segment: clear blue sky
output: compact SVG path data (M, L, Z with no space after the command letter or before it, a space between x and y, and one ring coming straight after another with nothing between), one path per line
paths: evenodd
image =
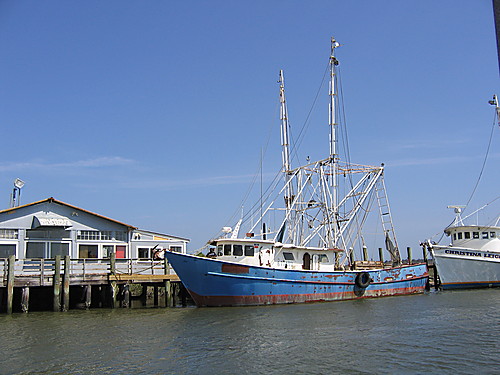
M191 252L217 233L238 208L259 163L259 156L271 131L272 137L263 169L266 177L280 168L280 158L277 75L284 68L292 133L300 129L310 109L328 61L331 35L343 45L336 52L340 61L352 160L363 164L386 165L386 179L400 246L417 248L420 241L442 231L454 216L446 205L466 203L479 174L493 122L493 108L486 103L494 93L500 94L497 53L491 0L351 1L111 1L0 0L0 124L3 136L0 161L0 203L7 209L14 178L25 180L21 204L52 197L141 228L191 238ZM303 142L299 157L327 155L327 89L322 91L309 128L316 135ZM499 132L497 128L481 184L470 207L478 207L499 195ZM499 214L498 204L490 215Z

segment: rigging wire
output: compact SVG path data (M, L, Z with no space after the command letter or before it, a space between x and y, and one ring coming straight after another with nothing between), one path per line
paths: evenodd
M494 130L496 127L497 114L495 110L495 112L492 129L491 128L490 136L484 159L482 165L478 178L470 196L462 212L466 210L474 195L477 189L483 174L489 153L490 148L492 141ZM484 206L485 207L500 198L500 195ZM438 244L442 240L444 236L444 232L442 232L440 237L437 242ZM451 226L455 220L455 219L449 223L447 227ZM440 233L438 233L431 237L431 238L436 236ZM466 216L469 217L470 215Z
M493 125L490 134L490 136L484 159L482 165L482 167L475 185L473 190L463 210L464 211L466 210L476 191L482 176L486 163L488 157L491 144L494 132L494 130L496 127L496 122L497 114L495 110L495 116L493 121Z

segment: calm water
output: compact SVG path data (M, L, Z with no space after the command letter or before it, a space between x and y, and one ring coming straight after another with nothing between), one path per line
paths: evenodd
M39 313L0 315L1 374L348 374L413 374L434 373L447 374L500 373L500 289L429 293L425 295L327 303L239 308L193 308L73 311L66 313Z

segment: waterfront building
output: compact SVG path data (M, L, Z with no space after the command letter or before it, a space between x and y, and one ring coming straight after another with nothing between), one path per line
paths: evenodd
M57 255L64 256L68 255L72 258L93 258L102 259L109 258L113 252L116 258L149 258L163 257L163 251L168 249L182 253L186 253L186 246L190 239L139 229L130 225L51 198L7 209L0 211L0 258L6 258L13 254L18 259L30 259L37 258L42 259L53 258Z

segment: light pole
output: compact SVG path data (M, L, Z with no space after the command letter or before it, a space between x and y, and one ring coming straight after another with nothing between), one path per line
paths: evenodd
M14 181L14 186L13 191L11 197L11 208L19 206L20 201L21 189L24 186L25 182L18 178L17 177Z

